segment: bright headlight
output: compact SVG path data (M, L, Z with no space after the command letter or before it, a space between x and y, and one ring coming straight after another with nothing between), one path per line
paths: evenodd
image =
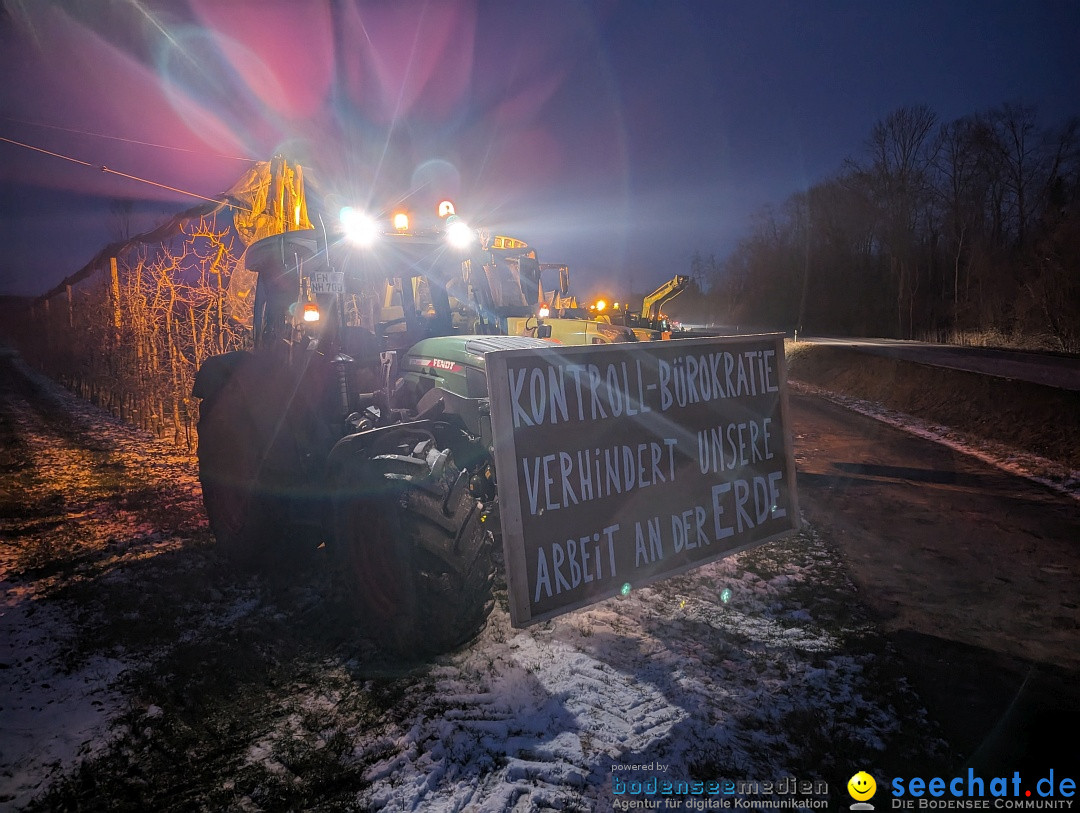
M371 216L347 206L342 208L339 214L339 221L347 239L354 244L362 246L369 246L377 239L379 232L377 223Z
M456 248L466 248L475 240L475 233L469 228L467 224L459 220L455 220L447 225L445 233L446 238L450 245Z

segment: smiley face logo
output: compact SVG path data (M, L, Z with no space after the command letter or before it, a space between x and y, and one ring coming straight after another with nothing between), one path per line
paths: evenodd
M851 777L847 785L848 791L852 798L860 802L868 800L874 796L876 792L876 783L872 776L864 771L860 771Z

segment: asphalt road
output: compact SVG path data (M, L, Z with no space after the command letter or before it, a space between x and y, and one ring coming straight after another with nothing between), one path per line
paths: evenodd
M942 367L1025 381L1080 392L1080 358L1073 356L1023 352L990 348L968 347L886 339L852 339L801 337L801 341L817 344L838 345L878 355Z
M1076 736L1080 713L1080 503L947 448L812 397L792 395L791 402L801 510L842 553L861 596L908 665L911 678L935 716L972 765L989 770L1038 772L1056 764L1074 771L1080 760Z

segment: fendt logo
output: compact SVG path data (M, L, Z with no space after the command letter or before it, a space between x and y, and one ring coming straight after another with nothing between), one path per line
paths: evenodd
M452 372L456 372L461 369L460 365L450 360L434 358L411 358L410 363L415 366L435 369Z

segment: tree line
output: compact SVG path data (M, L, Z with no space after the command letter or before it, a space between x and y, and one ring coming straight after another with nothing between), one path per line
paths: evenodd
M1058 126L1041 127L1035 107L1009 103L989 111L942 123L927 105L901 107L873 126L861 155L847 160L835 175L758 214L748 233L725 259L696 254L690 273L702 286L711 317L719 322L825 333L1046 347L1080 351L1080 123L1074 119Z

